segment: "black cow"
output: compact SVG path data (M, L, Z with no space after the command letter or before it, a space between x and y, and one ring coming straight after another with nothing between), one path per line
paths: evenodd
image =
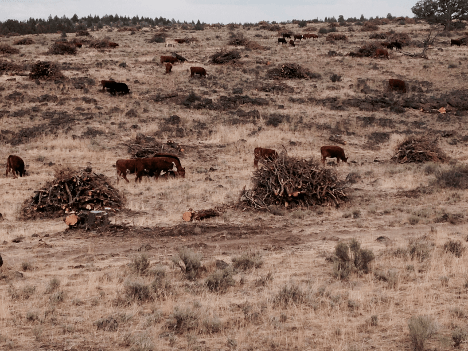
M107 89L107 91L113 95L117 93L126 94L130 93L128 86L124 83L121 83L113 81L108 81L104 80L100 82L102 83L103 89Z
M278 38L278 45L279 43L286 44L287 44L286 39L284 38Z

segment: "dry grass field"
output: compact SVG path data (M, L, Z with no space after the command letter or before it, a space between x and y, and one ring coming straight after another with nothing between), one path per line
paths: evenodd
M16 37L0 37L0 43L19 48L19 54L1 55L0 60L21 65L20 73L4 72L0 77L0 158L5 161L10 154L22 156L28 168L26 178L0 177L0 250L4 263L0 270L0 350L355 350L467 350L468 284L468 256L463 252L467 242L467 186L444 186L440 179L467 162L468 47L450 46L450 37L438 36L426 59L410 57L404 53L421 53L429 25L394 22L380 26L378 32L407 33L411 42L400 51L390 51L390 59L346 56L366 43L384 41L368 39L371 33L354 24L336 28L348 37L348 41L326 41L326 35L296 42L296 46L277 44L278 33L257 27L207 27L203 32L169 28L167 38L196 38L195 42L166 48L164 43L147 43L159 29L132 33L104 30L91 32L94 39L108 39L120 45L114 49L77 48L77 55L47 55L47 50L61 34L33 35L34 44L15 46ZM252 187L254 147L273 148L299 158L319 160L322 145L336 145L328 138L338 135L344 140L348 163L328 164L348 186L349 201L343 206L256 211L237 205L242 189ZM62 219L22 220L19 215L24 202L53 178L58 167L87 168L110 177L110 181L126 198L125 209L111 216L112 229L98 230L68 230ZM164 180L144 177L141 183L117 181L115 160L130 157L127 145L142 133L165 145L172 139L185 149L180 155L187 177ZM398 144L411 134L438 137L438 145L450 159L448 163L400 164L390 161ZM345 247L354 238L375 256L368 270L337 271L336 247ZM35 61L54 61L66 79L31 81L27 75ZM270 79L270 70L292 62L315 74L307 79ZM219 206L226 208L221 216L199 222L182 222L182 214L190 208L197 210ZM114 96L101 90L100 81L110 79L128 84L131 94ZM209 58L222 49L240 51L237 62L214 65ZM159 58L176 52L189 60L175 65L168 75ZM404 79L409 87L406 94L387 91L390 78ZM312 34L328 24L320 23L303 28L288 23L283 30ZM228 46L230 37L241 34L260 48ZM190 78L190 66L204 66L209 76ZM333 83L332 75L342 76ZM169 145L160 151L171 152Z

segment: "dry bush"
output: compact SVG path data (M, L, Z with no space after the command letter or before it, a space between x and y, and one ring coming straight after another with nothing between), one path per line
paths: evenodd
M427 237L423 236L415 239L411 239L409 242L407 251L410 256L411 260L417 259L420 262L422 262L429 258L435 246L434 242Z
M388 31L387 36L388 41L393 42L397 42L405 46L409 45L411 41L410 37L408 33L393 33L389 32Z
M75 35L78 37L79 36L90 36L90 33L86 30L81 30L77 31Z
M178 334L182 334L190 332L197 334L211 334L220 332L224 328L222 323L217 317L212 317L204 310L200 307L186 308L175 307L173 312L169 317L166 323L166 327L170 330Z
M462 189L460 190L468 189L468 165L455 165L445 170L439 170L435 172L436 179L435 182L439 187L445 188Z
M326 37L326 41L328 41L330 42L342 40L343 41L348 41L348 39L346 35L345 34L335 33L329 33Z
M243 205L257 209L268 209L272 206L278 205L293 208L299 206L305 207L310 206L333 204L337 206L348 199L342 183L338 181L336 172L329 168L324 168L313 160L303 160L292 157L285 156L281 156L276 160L263 165L253 173L252 181L254 185L252 190L244 190L241 195L241 201Z
M227 289L232 286L235 286L235 282L233 278L233 272L231 268L227 268L222 270L219 269L206 278L205 283L209 290L213 292L226 292Z
M228 50L222 49L221 51L217 52L211 56L210 61L214 64L223 64L231 62L236 62L237 59L240 59L240 52L236 50L226 51Z
M12 62L4 61L0 61L0 74L3 74L1 73L9 71L14 72L20 72L23 70L22 67Z
M48 54L59 55L75 55L77 51L76 46L67 42L57 41L59 42L56 42L51 46L47 52Z
M369 35L369 39L379 39L383 40L387 38L387 34L385 33L373 33Z
M153 300L153 296L151 292L150 286L147 285L142 282L136 281L127 281L124 286L124 292L126 296L127 301L130 302L144 303Z
M246 253L240 256L232 258L233 266L236 269L242 270L244 271L249 270L253 268L260 268L263 264L263 260L260 254L256 253Z
M306 78L315 79L320 79L321 75L317 73L310 72L308 69L304 68L297 64L293 63L287 63L267 71L267 76L271 79L302 79Z
M366 21L361 28L361 31L375 31L379 30L379 26L369 21Z
M182 248L178 253L178 255L173 257L172 260L176 265L180 267L181 271L185 274L186 278L190 280L195 280L199 276L201 265L202 255L191 250L187 248Z
M239 46L246 46L249 41L249 39L245 37L243 33L242 32L238 32L236 33L232 33L230 34L230 38L228 42L228 45Z
M292 304L297 305L309 302L310 298L309 294L301 288L298 284L293 282L284 285L276 295L273 299L273 304L285 307L292 305Z
M448 158L442 150L438 146L438 139L431 139L430 137L422 136L419 137L415 136L410 136L397 146L396 153L392 158L392 160L398 163L409 163L416 162L414 163L431 162L446 162Z
M168 35L164 32L157 32L151 38L146 41L149 43L164 43Z
M107 38L103 38L105 39L95 40L91 40L89 43L89 47L92 48L100 49L109 47L109 39Z
M424 351L424 346L426 342L432 335L436 333L437 329L436 325L432 318L428 316L412 316L408 322L408 325L410 336L414 351Z
M7 44L0 44L0 54L19 54L20 50L16 48L14 48Z
M134 257L131 262L130 264L130 268L134 273L138 275L142 275L146 274L148 269L150 265L150 263L146 255L142 254L142 255Z
M460 258L463 254L466 248L462 245L461 241L457 240L457 241L452 240L449 240L444 244L443 248L445 252L449 252L456 256L456 257Z
M375 259L375 257L372 251L368 249L362 249L359 242L353 238L349 244L343 243L339 243L335 248L335 255L332 259L334 263L334 274L336 278L343 280L347 280L352 273L369 273L370 270L369 263Z
M29 45L34 44L34 41L30 38L24 38L16 40L13 44L16 45Z

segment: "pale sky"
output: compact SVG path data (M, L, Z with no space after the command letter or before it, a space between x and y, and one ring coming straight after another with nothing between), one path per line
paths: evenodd
M91 15L97 15L102 16L108 14L132 17L138 15L152 18L161 16L165 18L186 21L199 20L206 23L238 23L268 21L305 20L343 15L345 18L352 17L359 17L362 13L366 17L374 16L385 17L389 12L394 16L413 16L411 8L418 1L398 0L293 0L288 1L282 0L179 0L151 1L97 0L0 0L0 21L11 19L24 20L31 17L47 19L49 15L61 17L65 14L69 19L75 13L80 17Z

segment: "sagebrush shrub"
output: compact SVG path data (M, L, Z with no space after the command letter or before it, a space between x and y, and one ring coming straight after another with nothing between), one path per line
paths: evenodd
M256 253L246 253L242 255L237 257L233 257L232 260L233 266L236 270L237 269L245 271L254 268L260 268L263 264L263 260L260 254Z
M142 254L142 255L134 257L131 262L130 265L131 270L135 273L139 275L144 275L147 271L150 265L150 263L146 255Z
M415 351L423 351L426 342L432 335L436 333L436 326L434 322L431 317L427 316L420 315L420 316L412 316L408 322L409 331L412 344Z
M178 255L172 258L172 261L181 268L182 271L185 275L187 279L191 280L195 280L199 276L201 265L202 255L191 250L187 248L182 248L184 249L179 250ZM179 263L183 262L183 266Z
M209 290L213 292L224 292L230 287L235 285L235 282L233 278L233 274L232 269L227 268L223 270L217 270L207 278L205 283Z
M456 241L449 239L444 245L443 247L445 252L449 252L458 257L458 258L462 256L464 251L465 251L465 248L459 240Z
M339 243L335 248L335 255L332 259L334 262L334 276L342 280L348 279L349 275L354 272L363 273L368 273L370 270L369 263L375 259L375 257L372 251L367 249L361 249L360 244L356 239L352 239L349 245L345 243Z

